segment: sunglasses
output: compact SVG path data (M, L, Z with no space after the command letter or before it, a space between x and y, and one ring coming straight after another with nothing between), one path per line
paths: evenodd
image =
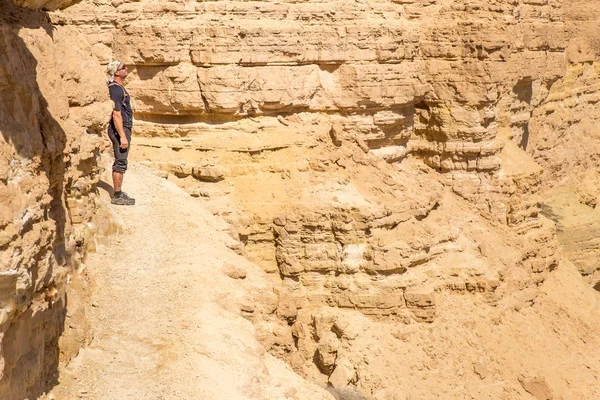
M123 64L124 65L116 70L118 71L122 70L127 69L127 66Z

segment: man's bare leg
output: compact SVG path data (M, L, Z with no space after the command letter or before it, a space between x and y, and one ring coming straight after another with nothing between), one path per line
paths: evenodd
M115 194L113 196L111 200L111 204L124 205L135 205L135 199L131 198L121 191L122 184L124 175L124 173L113 171L113 185Z
M123 178L124 174L120 172L117 171L113 171L112 175L114 192L120 192L122 187Z

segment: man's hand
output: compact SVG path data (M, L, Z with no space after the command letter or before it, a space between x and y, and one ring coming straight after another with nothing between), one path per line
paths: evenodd
M127 149L129 144L127 138L124 136L122 136L120 142L120 148L123 149Z

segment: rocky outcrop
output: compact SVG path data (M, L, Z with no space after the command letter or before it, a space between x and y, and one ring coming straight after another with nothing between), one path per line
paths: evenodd
M98 170L99 140L97 133L103 123L103 115L109 110L100 106L104 99L101 83L96 72L100 68L83 38L67 27L52 28L43 13L13 6L4 2L0 7L0 161L0 317L0 397L12 399L38 396L56 378L58 361L62 356L57 343L65 325L66 297L68 274L77 267L83 255L91 218L95 211L94 192Z
M568 256L591 284L596 286L600 281L600 249L597 238L599 215L597 210L599 181L599 124L600 118L598 90L600 83L600 77L598 60L600 56L600 37L596 29L600 14L596 9L583 1L565 3L565 12L570 41L566 52L568 63L565 76L553 84L546 99L532 114L530 144L528 151L543 168L544 212L557 223L559 239Z
M559 263L554 225L538 213L541 170L526 153L532 111L547 98L551 84L564 75L567 41L560 4L544 2L360 2L332 1L320 3L238 2L112 2L92 0L51 16L53 23L76 27L86 35L96 54L105 61L114 56L133 67L128 85L136 101L137 158L156 168L231 221L235 228L232 248L263 267L281 286L280 317L294 327L271 345L272 349L291 349L292 337L298 342L296 356L285 355L304 373L324 372L339 387L357 382L348 362L335 363L335 340L302 333L311 330L318 307L357 311L381 321L434 323L444 313L437 299L447 293L480 295L493 307L518 291L539 285ZM376 376L368 367L360 377Z
M372 4L357 2L296 3L196 2L124 2L114 6L106 0L85 1L68 12L52 15L54 23L77 26L88 38L97 54L106 61L113 55L136 67L128 83L136 101L136 134L146 137L140 158L187 181L189 192L198 196L232 192L225 182L220 190L193 180L205 181L197 171L217 168L219 177L259 177L265 169L250 161L256 153L304 154L307 166L271 167L269 174L297 170L338 174L342 164L373 164L376 158L396 165L413 156L441 173L447 186L491 216L523 232L538 224L538 203L530 196L539 190L540 171L534 167L513 169L511 163L524 162L532 110L546 98L550 85L564 74L566 39L565 24L559 4L543 2L472 4L432 2L387 2ZM330 151L319 144L327 134L339 149L337 160L330 160ZM249 234L249 239L272 235L272 227ZM348 147L357 145L370 155L356 155ZM411 218L410 212L388 226L395 226ZM425 209L436 202L418 198ZM277 218L261 211L261 220ZM295 146L313 149L293 152ZM91 17L102 12L101 22ZM274 154L271 162L282 164Z
M147 134L153 137L172 124L178 124L178 135L193 134L196 122L236 117L304 112L325 112L387 159L397 161L410 153L418 154L428 164L443 171L490 172L500 168L499 152L503 146L497 140L499 128L514 132L516 143L525 140L531 110L546 96L549 85L562 76L566 43L559 4L543 2L458 3L449 5L436 1L362 3L337 1L281 4L267 1L249 4L242 2L126 2L113 8L107 0L87 1L68 14L54 16L55 22L78 25L87 34L97 54L108 60L111 52L135 66L137 75L129 84L136 96L138 121L164 122ZM89 20L96 10L102 10L103 21ZM120 40L113 39L118 31Z
M464 364L461 352L476 347L469 339L442 340L446 328L462 339L481 321L488 331L495 331L502 318L510 319L502 331L514 339L511 326L543 325L525 310L545 295L541 287L562 263L554 222L541 214L542 193L548 187L549 166L557 165L553 143L579 119L560 116L590 112L595 103L593 66L582 43L570 42L569 8L559 1L327 1L323 2L233 1L206 2L88 0L49 17L57 26L83 33L99 60L122 59L132 71L127 83L135 102L135 158L178 184L233 224L230 247L262 267L275 281L280 294L277 310L260 316L250 304L242 311L260 327L265 345L305 375L343 392L356 390L380 398L395 396L402 387L419 397L432 397L430 386L408 383L441 366L436 362L448 351L428 336L458 347L452 351L454 369L441 369L456 381L448 398L459 397L461 376L476 365L478 379L487 377L485 361L475 358ZM518 398L544 380L536 374L524 377L510 363L514 354L537 351L524 345L505 358L496 342L511 343L480 331L478 349L497 348L493 355L510 373L498 372L508 383L491 396ZM406 359L418 360L406 372L392 355L401 348ZM547 316L556 311L553 304L535 309ZM276 318L283 327L274 332L268 318ZM364 325L357 329L345 315L351 315ZM533 360L527 367L533 371L545 368ZM478 389L465 382L463 390L476 394ZM382 344L368 344L376 336Z

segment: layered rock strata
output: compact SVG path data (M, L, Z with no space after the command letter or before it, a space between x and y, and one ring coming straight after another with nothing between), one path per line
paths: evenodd
M598 59L600 55L600 37L596 29L600 16L598 10L582 0L565 4L565 12L570 41L566 52L568 64L565 75L552 86L547 99L534 110L531 121L532 131L528 151L543 168L544 213L557 222L559 239L569 257L578 267L580 271L593 286L597 285L600 280L600 250L597 237L599 215L597 211L600 162L599 158L600 116L598 90L600 83Z
M336 132L346 131L364 142L377 155L396 163L412 153L445 174L459 193L485 192L505 185L497 178L505 137L526 148L531 110L547 96L549 86L563 74L566 42L560 4L499 2L488 4L426 2L365 4L343 2L274 4L270 2L249 3L239 2L187 3L125 2L116 7L103 0L84 2L74 13L54 16L55 22L78 25L88 36L97 54L107 60L112 52L136 66L136 75L129 84L137 100L138 134L150 136L183 136L200 134L202 122L215 123L247 116L287 114L300 112L329 113ZM94 19L95 12L102 12L102 22Z
M407 377L382 371L381 365L359 354L368 344L351 351L355 335L344 321L345 312L368 316L372 329L365 328L364 341L378 329L403 340L404 332L390 333L390 320L409 328L418 321L413 343L419 349L429 331L442 336L449 317L471 327L478 319L460 318L460 306L473 311L473 303L495 315L486 324L491 330L502 314L526 323L510 311L530 307L542 293L538 288L561 263L554 223L539 213L544 171L529 155L540 129L534 117L551 101L567 71L568 30L562 1L447 2L443 1L323 2L179 2L90 0L50 17L54 23L75 28L85 34L99 59L121 58L133 70L127 84L136 102L135 158L156 169L158 175L172 179L233 224L231 247L268 271L282 292L275 316L289 324L281 330L263 329L266 346L307 375L341 390L358 388L368 396L396 395ZM528 375L520 385L515 378L495 395L516 398L543 381ZM394 346L376 346L385 363L393 358ZM411 387L416 396L432 397L425 387ZM437 369L423 357L417 369ZM258 325L270 316L249 315ZM482 344L497 339L483 335ZM479 377L485 375L485 368L478 364ZM445 351L433 345L431 353Z
M70 356L59 352L58 340L65 327L67 276L78 264L83 254L90 221L95 209L94 196L99 148L98 131L108 110L100 104L105 100L94 71L100 68L85 40L70 27L51 27L43 13L3 2L0 8L0 164L0 396L6 399L34 398L44 391L56 377L59 358ZM67 6L64 2L27 2L29 7Z

